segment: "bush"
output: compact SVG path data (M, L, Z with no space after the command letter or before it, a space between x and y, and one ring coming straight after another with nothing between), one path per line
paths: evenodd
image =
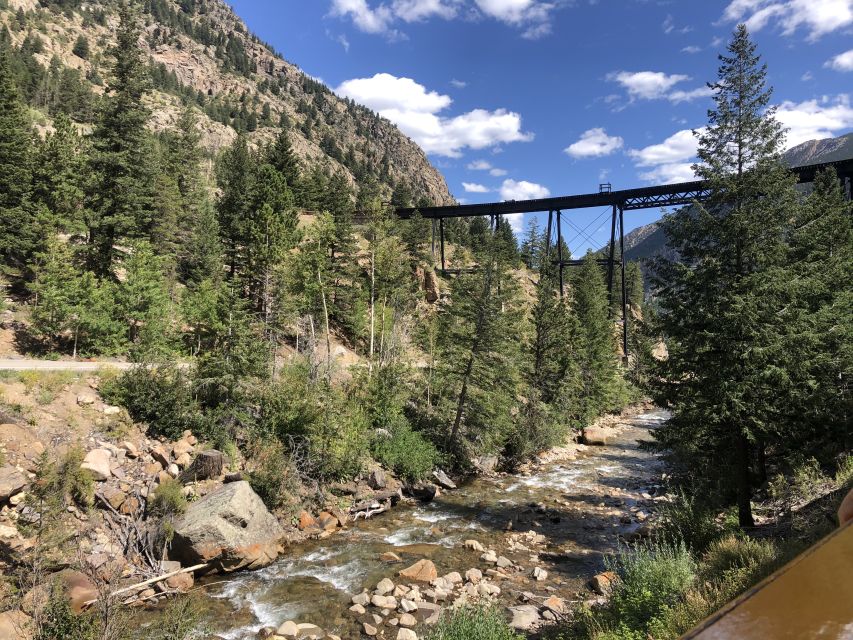
M439 460L439 454L434 445L420 434L412 430L409 426L399 426L391 436L379 435L374 438L371 448L375 458L401 478L409 482L416 482L427 477L436 466Z
M137 422L146 422L149 426L149 434L155 437L161 435L173 440L180 438L186 429L203 436L207 435L206 422L198 404L193 396L189 378L185 372L173 366L163 366L156 368L139 366L129 370L117 378L102 382L101 394L108 402L125 407L133 420Z
M39 459L35 479L31 493L37 507L42 510L46 508L61 511L68 503L73 503L84 509L90 509L94 504L95 482L89 470L81 469L80 465L85 457L81 446L75 444L58 462L53 462L46 451Z
M746 537L740 538L731 534L710 544L702 560L701 567L702 574L709 580L734 574L742 575L748 580L750 575L766 572L766 568L771 566L776 561L778 554L776 547L770 540L756 540Z
M501 610L496 607L479 607L465 606L445 615L433 629L426 635L426 640L523 640L523 636L519 635L509 628Z
M720 537L725 532L716 524L713 512L690 496L684 493L680 493L673 502L665 504L661 511L661 522L660 531L663 538L670 542L675 543L682 541L695 553L702 553L712 542Z
M186 510L188 505L187 500L183 493L183 487L181 483L175 479L169 478L159 484L155 490L149 505L150 512L155 515L162 517L169 517L183 514Z
M47 598L44 604L44 608L40 611L33 629L33 640L94 640L99 637L97 620L92 613L86 612L76 616L70 607L70 602L61 586L56 581L50 584Z
M249 483L270 510L279 510L289 506L295 512L296 507L299 503L299 490L300 486L298 472L288 452L280 442L273 440L268 440L254 446L249 453Z

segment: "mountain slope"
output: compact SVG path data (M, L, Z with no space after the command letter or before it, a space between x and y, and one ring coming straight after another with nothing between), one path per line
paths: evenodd
M809 141L796 146L786 152L783 157L788 166L796 166L821 163L853 158L853 132L840 137ZM660 221L636 228L625 236L626 258L632 261L642 261L661 255L668 255L672 252L667 246L664 233L660 227Z
M259 40L223 0L135 0L145 25L139 44L150 58L155 90L150 99L153 113L151 127L157 131L173 126L185 102L193 105L199 110L204 146L213 153L232 142L240 130L256 145L273 139L281 126L289 130L294 149L307 166L326 165L332 171L343 171L354 185L376 180L386 186L386 196L396 187L405 186L415 199L424 198L437 205L454 203L442 175L431 165L424 152L390 122L366 108L339 97ZM115 3L108 0L0 0L0 31L5 26L12 46L23 50L45 69L57 66L78 71L85 85L97 94L103 93L102 75L108 67L108 49L112 45L117 21ZM43 98L34 93L30 102L41 109ZM78 47L81 38L87 42L84 48Z

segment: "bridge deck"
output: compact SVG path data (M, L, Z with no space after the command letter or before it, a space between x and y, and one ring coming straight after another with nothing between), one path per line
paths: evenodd
M417 211L426 219L458 218L528 213L614 206L619 207L624 211L684 205L707 198L709 191L708 183L703 180L684 183L661 185L601 193L593 193L532 200L499 202L478 204L415 208L400 208L395 211L401 219L408 219ZM801 166L792 168L801 183L812 182L816 173L823 168L834 167L841 178L853 179L853 158L840 161Z

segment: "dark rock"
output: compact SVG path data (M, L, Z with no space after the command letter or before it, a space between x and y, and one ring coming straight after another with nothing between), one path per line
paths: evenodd
M229 483L242 481L244 479L242 472L237 472L229 473L225 475L224 479L224 483Z
M188 468L179 476L182 483L218 478L222 473L224 466L225 456L222 452L214 450L210 450L199 453Z
M440 470L433 471L433 476L440 487L450 490L454 490L457 489L457 485L448 477L444 471Z
M370 472L367 483L373 490L380 490L386 488L387 484L387 481L385 473L381 468L376 468Z
M438 494L438 486L431 483L420 483L418 484L409 486L407 489L408 493L415 498L424 502L429 502L435 499Z

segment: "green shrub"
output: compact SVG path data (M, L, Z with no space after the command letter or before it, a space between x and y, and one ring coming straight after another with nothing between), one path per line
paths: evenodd
M842 489L853 487L853 455L846 455L841 461L838 466L834 479L837 488Z
M523 636L514 632L508 625L501 610L497 607L479 607L465 606L445 615L433 629L426 635L426 640L523 640Z
M81 446L75 444L55 463L46 452L38 459L35 481L30 492L36 506L40 509L46 508L60 511L68 504L73 503L84 509L90 509L94 504L95 482L90 472L80 467L85 457Z
M300 485L298 473L285 447L279 442L275 440L268 440L256 445L250 450L248 463L250 468L248 481L254 490L270 510L278 510L289 507L294 511L299 502L299 489Z
M398 427L390 437L380 435L375 437L371 447L374 457L385 466L390 469L401 478L410 482L416 482L427 477L436 466L439 460L439 453L432 443L406 425Z
M202 436L207 435L206 422L194 397L188 375L179 368L172 366L165 366L154 368L139 366L129 370L117 378L102 382L101 394L108 402L125 407L134 421L147 423L149 427L149 434L156 437L161 435L173 440L180 438L184 430L188 429Z
M99 626L94 615L88 612L76 616L71 608L69 600L61 586L56 582L52 582L49 587L48 596L33 628L33 640L94 640L99 637Z
M742 574L747 580L749 575L762 573L776 561L778 553L774 544L768 540L756 540L746 537L740 537L729 535L710 544L702 559L701 566L701 573L709 580L724 577L731 574Z
M701 553L715 540L725 533L715 521L713 512L690 496L684 493L679 493L673 502L664 504L661 514L660 532L664 539L673 543L683 541L694 553Z
M151 640L188 640L205 637L210 632L202 620L204 605L203 596L196 594L188 594L169 600L153 625L146 630L146 639Z
M149 504L149 508L152 514L162 517L169 517L183 514L186 510L188 505L187 500L183 493L183 487L181 483L175 479L169 478L159 484L155 490Z
M688 591L696 577L696 565L684 543L667 543L662 542L623 549L607 561L608 568L616 573L619 577L602 620L604 632L617 634L603 637L623 638L646 637L650 622L659 617Z

